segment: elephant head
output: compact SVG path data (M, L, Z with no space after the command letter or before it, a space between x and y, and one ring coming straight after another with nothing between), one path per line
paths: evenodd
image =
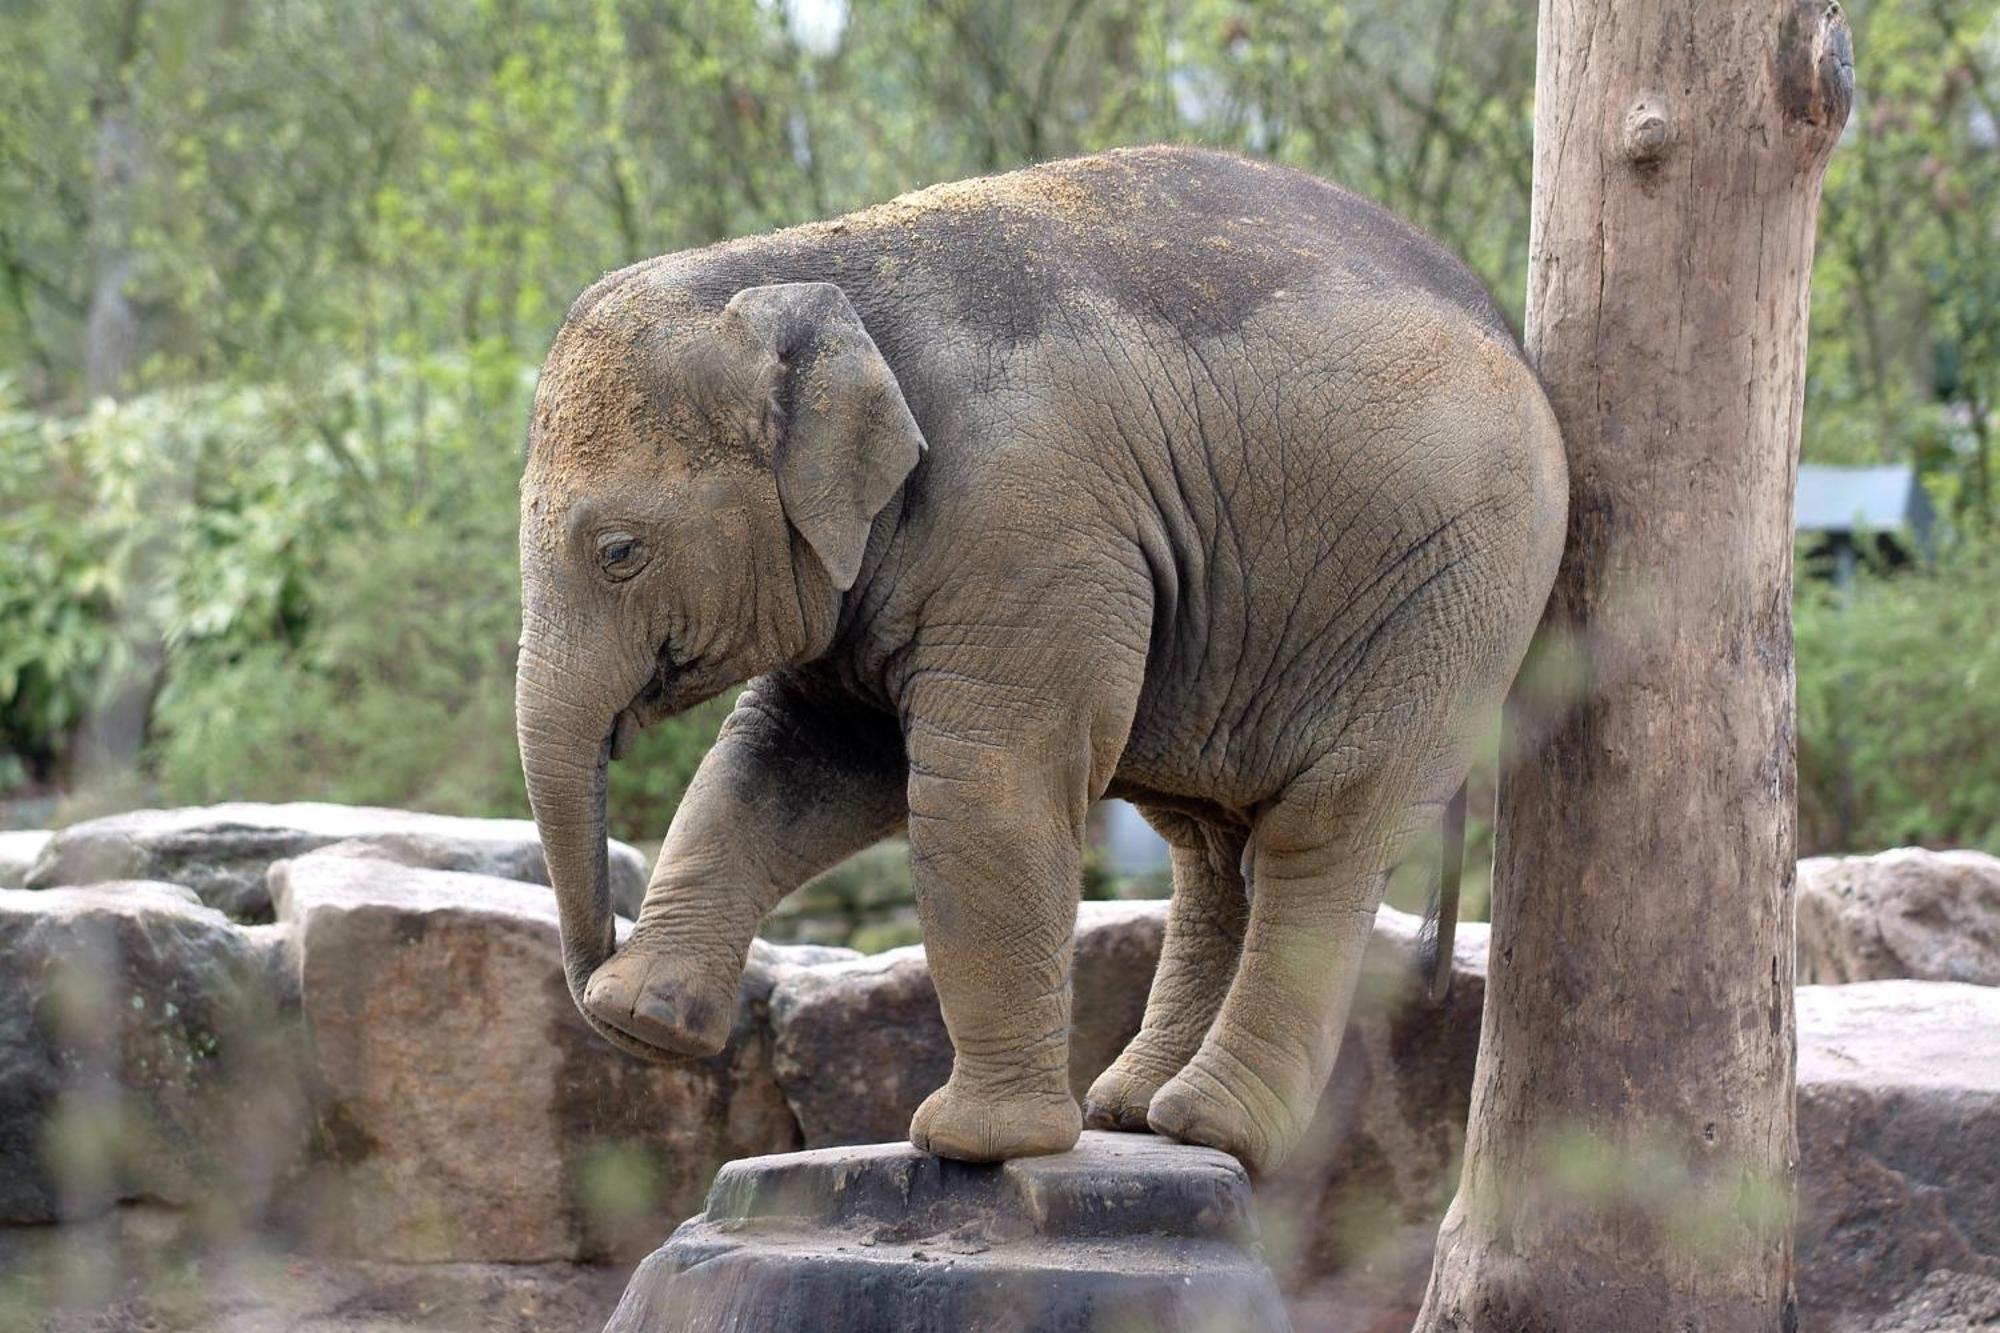
M643 269L610 278L577 303L553 345L536 392L521 490L522 631L517 680L517 725L524 772L558 902L566 981L585 1018L606 1039L638 1055L662 1053L586 1005L588 980L616 949L606 850L606 769L640 729L759 674L817 657L831 642L842 596L856 581L874 522L920 459L924 442L892 372L839 287L821 282L749 287L715 312L652 280ZM664 947L635 935L630 949Z

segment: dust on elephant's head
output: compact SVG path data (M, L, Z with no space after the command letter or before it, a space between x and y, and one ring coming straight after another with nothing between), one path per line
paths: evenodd
M857 578L873 521L919 461L925 443L890 369L840 288L824 282L747 287L719 309L704 310L684 296L630 275L608 292L580 301L549 354L536 396L522 487L522 555L529 635L544 613L590 635L609 675L634 684L626 697L647 722L812 651L815 623Z
M637 1055L660 1052L590 1015L584 988L615 948L605 848L607 768L637 729L763 672L819 654L832 639L841 593L855 583L874 521L918 462L924 443L894 377L841 289L828 283L749 287L717 310L660 289L640 270L609 278L578 303L553 347L536 394L521 494L522 632L515 701L522 762L559 906L567 983L586 1019L604 1038Z

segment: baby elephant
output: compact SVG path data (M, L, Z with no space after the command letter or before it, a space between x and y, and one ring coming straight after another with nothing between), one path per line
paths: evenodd
M584 1015L604 1038L638 1055L700 1056L724 1045L752 932L804 880L890 833L906 830L925 947L956 1055L950 1080L916 1111L912 1143L974 1162L1065 1150L1082 1126L1153 1131L1269 1169L1297 1142L1332 1067L1385 877L1463 782L1470 743L1507 690L1545 603L1565 534L1563 445L1545 397L1480 282L1435 243L1374 205L1305 175L1214 152L1159 147L1110 153L922 191L843 218L640 263L601 279L570 310L539 380L521 489L523 620L517 703L523 765L560 905L566 980ZM1143 1027L1078 1108L1067 1084L1071 949L1086 806L1107 793L1134 801L1172 846L1174 900ZM619 949L606 885L605 774L637 729L749 681L674 818L635 929Z

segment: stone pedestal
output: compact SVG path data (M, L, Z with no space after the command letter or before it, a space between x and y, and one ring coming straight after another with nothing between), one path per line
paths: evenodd
M835 1148L739 1160L721 1168L702 1215L683 1224L636 1272L605 1333L712 1333L750 1328L765 1333L1014 1332L1272 1333L1289 1327L1277 1289L1258 1252L1249 1183L1234 1158L1141 1135L1087 1133L1072 1153L980 1167L936 1158L901 1144Z

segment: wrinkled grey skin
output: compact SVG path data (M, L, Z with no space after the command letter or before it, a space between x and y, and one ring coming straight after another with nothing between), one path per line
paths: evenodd
M770 907L811 875L896 829L907 830L926 946L956 1056L952 1077L913 1118L912 1142L943 1155L986 1161L1068 1148L1083 1119L1066 1086L1067 977L1086 805L1105 793L1135 800L1173 845L1175 887L1168 937L1142 1031L1087 1098L1089 1121L1219 1147L1264 1170L1294 1145L1330 1071L1384 878L1463 780L1469 745L1515 673L1549 589L1565 530L1566 465L1547 402L1478 281L1427 238L1368 203L1299 174L1196 149L1125 151L922 192L844 219L646 262L608 276L577 301L550 354L537 397L521 494L524 621L517 705L525 769L560 901L568 980L585 1016L606 1039L641 1055L691 1055L721 1048L752 933ZM605 765L637 728L750 680L673 822L634 933L615 955L603 852Z

